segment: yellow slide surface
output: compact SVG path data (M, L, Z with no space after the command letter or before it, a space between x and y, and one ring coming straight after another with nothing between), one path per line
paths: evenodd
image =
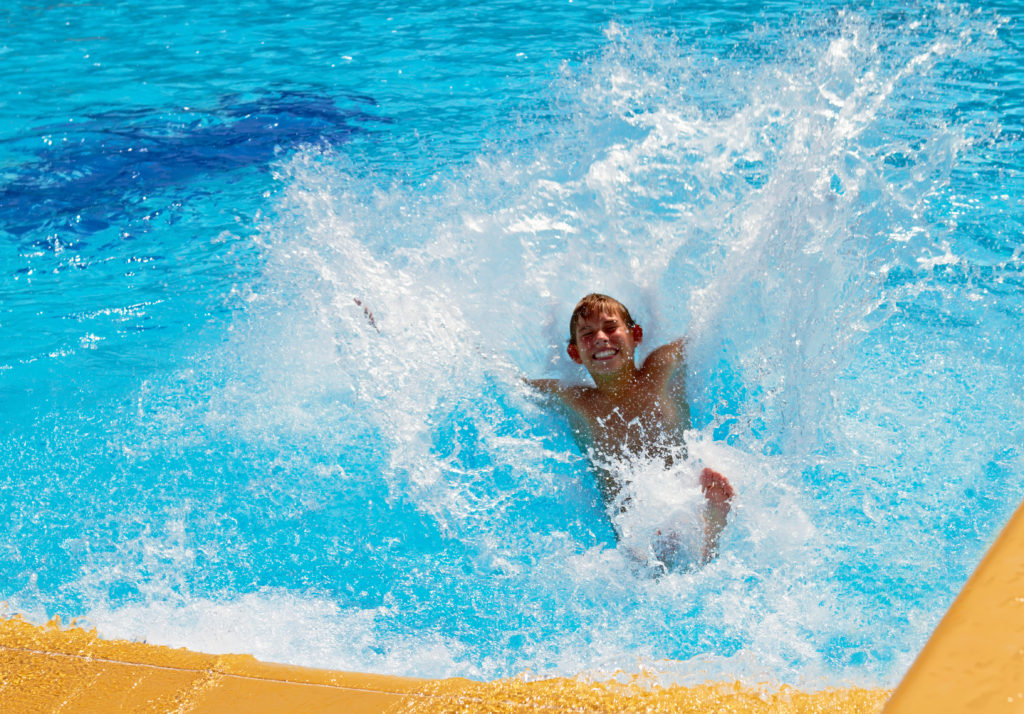
M483 683L462 679L430 680L321 670L260 662L248 655L212 655L139 643L102 640L93 632L77 628L63 629L58 621L42 627L14 618L0 621L0 700L4 714L102 712L245 712L250 714L411 712L516 712L531 711L758 712L843 713L879 712L890 692L886 690L840 689L807 693L785 688L772 690L741 687L737 684L711 684L694 687L658 687L640 681L591 683L573 679L554 679L530 682L517 679Z
M637 675L625 681L592 682L566 678L531 681L515 679L481 683L463 679L432 680L332 671L260 662L248 655L212 655L135 642L102 640L92 631L53 622L41 627L17 618L0 619L0 709L4 714L102 712L237 712L277 714L328 712L351 714L386 712L632 712L783 712L853 714L883 711L887 714L1024 712L1024 504L994 543L896 691L854 688L807 692L777 686L748 687L735 683L711 683L699 686L660 686Z
M1024 503L1022 503L989 550L937 627L897 689L885 710L886 714L935 714L967 712L973 714L1024 713Z

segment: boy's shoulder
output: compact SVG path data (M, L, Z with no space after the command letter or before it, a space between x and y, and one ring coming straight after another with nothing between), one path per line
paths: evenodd
M673 370L684 362L685 356L685 340L678 339L656 348L647 356L641 368L642 372L649 376L668 376Z

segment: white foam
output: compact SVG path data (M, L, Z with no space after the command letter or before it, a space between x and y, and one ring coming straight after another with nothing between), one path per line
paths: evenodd
M250 654L261 660L332 669L436 677L478 675L475 665L466 659L460 642L429 633L397 634L381 624L381 619L392 614L387 607L363 609L341 607L334 601L277 589L267 589L224 600L201 598L160 601L109 609L92 609L82 623L95 627L100 635L107 638L129 639L214 654Z

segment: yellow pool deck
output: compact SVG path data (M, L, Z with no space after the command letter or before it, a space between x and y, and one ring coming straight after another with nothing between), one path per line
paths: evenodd
M390 712L754 712L929 714L947 712L1024 712L1024 508L1022 504L988 552L894 693L890 690L849 688L806 693L786 687L747 687L736 683L714 682L698 686L660 686L636 677L629 681L592 682L566 678L532 681L518 679L480 682L463 679L432 680L324 670L260 662L248 655L213 655L141 643L101 639L94 632L53 622L41 627L17 618L0 619L0 710L3 714L103 712L139 712L289 714L324 712L355 714Z

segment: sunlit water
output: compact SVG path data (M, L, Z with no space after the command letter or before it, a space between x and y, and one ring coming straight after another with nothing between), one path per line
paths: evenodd
M184 3L161 1L45 6L21 1L0 12L0 386L0 597L8 614L79 617L105 635L315 666L417 675L603 674L653 668L668 682L719 678L804 684L894 685L1024 492L1022 117L1021 4L726 5L567 3L545 11L530 3L431 5ZM595 289L621 298L645 327L647 348L683 334L689 338L690 452L729 476L738 491L719 559L707 567L650 578L618 548L592 478L562 415L524 388L522 376L585 378L563 353L568 315L577 298Z

